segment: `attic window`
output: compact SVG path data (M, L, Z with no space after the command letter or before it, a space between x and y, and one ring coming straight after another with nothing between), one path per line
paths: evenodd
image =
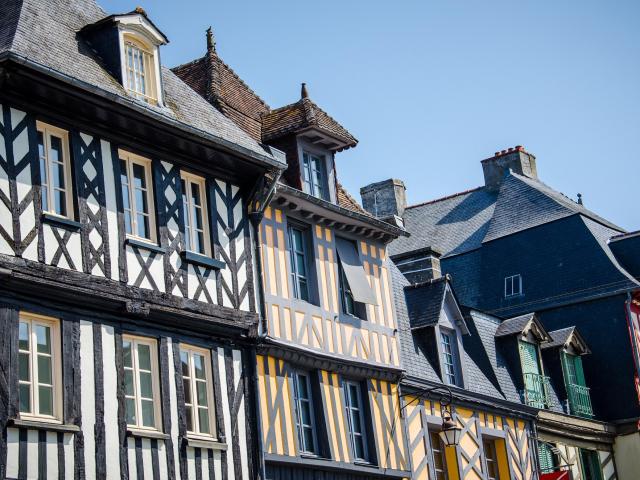
M148 103L154 104L158 103L156 66L155 63L154 48L147 45L143 42L131 35L124 35L124 79L125 87L130 94L135 97Z
M504 294L505 298L508 298L523 295L523 289L522 278L520 274L505 277Z

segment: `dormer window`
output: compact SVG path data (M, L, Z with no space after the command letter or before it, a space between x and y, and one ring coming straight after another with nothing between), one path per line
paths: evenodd
M153 51L154 49L131 35L124 35L124 42L125 70L124 75L125 87L130 94L135 97L146 102L154 104L158 103L155 61Z
M446 384L457 386L461 384L460 380L459 367L460 364L457 345L457 336L455 331L447 329L441 327L440 330L441 341L443 378Z
M519 296L523 294L523 288L522 277L520 274L505 277L504 294L505 298L509 298Z

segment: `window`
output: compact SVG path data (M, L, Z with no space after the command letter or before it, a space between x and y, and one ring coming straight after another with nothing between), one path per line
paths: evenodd
M516 275L505 277L505 289L504 294L506 299L507 298L522 295L523 293L522 282L522 278L520 274Z
M21 417L50 421L60 421L62 416L62 401L60 339L59 320L32 314L21 313L19 320L18 366L19 392L19 411Z
M370 285L363 265L358 254L357 245L352 241L340 237L336 237L336 244L338 260L338 286L342 312L347 315L355 316L361 319L366 319L366 311L365 304L375 305L377 303L376 296Z
M598 456L598 452L594 450L580 449L580 457L582 468L583 476L583 480L603 480L603 475Z
M445 383L459 386L458 363L457 352L457 340L455 332L445 330L441 328L440 330L442 354L442 370Z
M309 241L308 236L308 232L297 227L289 226L290 262L291 260L291 274L293 287L293 291L295 298L307 301L310 301L308 275L308 270L309 261L307 251L307 246Z
M126 233L131 236L155 242L155 223L152 186L151 163L148 159L119 149L121 176L121 188L123 204L125 227Z
M355 460L367 462L368 460L367 442L365 428L365 417L363 409L361 387L359 383L352 381L344 381L344 391L346 406L346 413L352 450Z
M487 475L487 480L500 480L498 461L495 441L487 439L483 439L483 446L485 458Z
M568 398L569 409L571 414L580 416L589 417L593 416L593 411L591 403L589 389L586 385L582 361L580 356L562 352L561 355L561 360L565 381Z
M204 178L183 172L181 173L182 190L182 199L184 212L185 232L185 243L186 249L204 255L210 255L210 246L208 225L206 191Z
M305 192L316 197L327 200L326 187L326 181L325 162L323 157L304 152L303 153L303 175Z
M148 103L157 104L156 72L154 56L151 48L129 35L124 36L125 70L124 80L127 91L133 96Z
M310 374L307 372L299 372L294 373L294 393L296 420L298 435L299 447L301 452L314 454L318 454L314 417L312 394L311 389Z
M156 340L130 336L123 336L123 357L125 388L126 418L127 425L134 428L153 429L159 429L160 422L159 407L160 400L158 386Z
M524 389L525 400L527 404L536 408L545 408L549 403L547 390L548 388L548 378L542 375L541 365L539 361L538 346L530 342L519 340L519 346L522 369L524 377Z
M348 315L357 316L356 306L356 302L354 301L353 294L351 290L348 282L346 278L344 270L341 264L339 266L339 293L341 300L342 309L344 313Z
M69 218L73 218L73 204L68 132L38 121L37 124L38 146L41 181L42 205L43 211Z
M549 473L554 471L557 464L556 457L550 444L545 442L538 442L538 454L541 472L544 473Z
M438 432L429 432L431 444L431 448L433 457L433 463L435 476L435 480L448 480L445 450L444 444Z
M212 387L212 377L210 353L206 350L188 346L181 346L180 354L184 392L186 416L187 432L197 436L215 437L215 422L213 414Z

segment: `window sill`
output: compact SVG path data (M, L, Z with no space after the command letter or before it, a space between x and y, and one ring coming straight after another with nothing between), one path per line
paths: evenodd
M184 438L188 446L196 448L203 448L213 450L217 450L226 451L228 447L227 444L213 439L209 440L195 437L190 437L188 436Z
M9 421L9 426L39 430L52 431L66 433L76 433L80 431L80 427L73 424L64 424L53 421L30 419L14 419Z
M142 240L135 238L131 237L127 237L124 243L133 247L146 249L153 252L165 254L165 249L150 241L146 240Z
M128 437L139 438L159 439L164 440L171 438L168 434L158 431L154 430L148 430L128 428L126 433Z
M45 223L72 231L76 232L80 230L81 224L71 219L47 212L42 212L42 221Z
M226 264L222 261L199 254L191 251L185 250L180 254L183 261L193 264L209 268L221 270L226 268Z

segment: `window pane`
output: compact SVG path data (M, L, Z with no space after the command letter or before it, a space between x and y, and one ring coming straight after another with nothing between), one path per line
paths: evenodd
M358 397L357 386L354 384L350 383L349 385L348 383L349 392L350 404L353 408L357 408L359 407L358 402Z
M146 179L145 170L144 166L137 163L132 163L132 167L134 180L134 187L137 189L146 189Z
M128 425L134 425L136 424L135 413L135 400L132 398L126 398L126 416L127 420L126 421Z
M50 336L50 327L45 326L41 325L35 325L35 330L37 342L37 351L40 353L51 353Z
M304 446L304 450L309 452L313 452L314 450L314 445L313 432L312 428L308 427L303 428Z
M138 356L139 368L143 370L151 370L151 357L150 346L146 344L138 344Z
M196 388L198 405L201 406L206 406L207 404L207 392L206 383L204 382L196 382Z
M298 378L298 391L299 397L303 399L307 399L309 398L307 381L308 379L305 375L299 374L297 378Z
M154 414L154 406L153 401L149 400L141 400L142 410L142 422L143 426L150 427L155 427Z
M193 357L195 376L198 379L205 379L205 365L204 358L203 356L198 354L194 354Z
M52 372L51 357L46 356L38 355L37 359L38 367L38 382L42 384L52 385Z
M137 231L138 229L137 235L142 238L150 238L149 231L150 231L149 226L149 222L148 217L142 214L138 214L136 219L137 225Z
M49 160L53 163L59 162L63 162L62 144L62 140L58 137L50 134L49 139L50 143ZM54 178L54 182L56 181Z
M298 274L302 276L306 276L306 271L305 258L304 253L297 253L296 256L297 270Z
M199 412L199 425L200 433L210 433L209 416L208 409L204 409L200 408L198 414Z
M364 444L363 437L359 435L358 435L354 437L355 450L355 454L356 458L363 459L365 458Z
M187 430L190 431L194 431L193 420L193 409L191 406L187 406L186 409L186 418Z
M191 192L192 198L194 205L198 206L202 206L202 202L200 192L200 185L196 183L191 183Z
M125 367L132 367L132 355L131 342L127 340L123 341L123 363Z
M185 399L185 403L192 404L191 384L189 380L185 378L183 380L183 386Z
M305 401L301 401L303 402L300 402L300 406L301 420L304 425L312 425L312 423L311 408L309 402Z
M300 299L307 301L309 301L309 297L308 286L306 280L300 279L299 280Z
M28 353L19 353L19 380L26 381L30 381L30 368L29 364L30 356Z
M28 351L30 350L29 345L29 324L25 322L19 322L19 349Z
M125 387L125 395L130 396L135 396L134 389L133 370L126 370L124 371Z
M53 388L49 386L39 386L39 413L45 415L53 415Z
M27 413L31 413L31 389L30 385L26 384L19 384L19 396L20 412Z
M140 372L140 393L141 397L146 398L153 398L152 381L151 372Z
M59 190L54 190L53 192L54 194L55 212L60 215L65 216L67 215L66 200L66 192Z
M189 366L188 357L188 353L184 351L181 351L180 354L182 375L186 377L190 377Z

